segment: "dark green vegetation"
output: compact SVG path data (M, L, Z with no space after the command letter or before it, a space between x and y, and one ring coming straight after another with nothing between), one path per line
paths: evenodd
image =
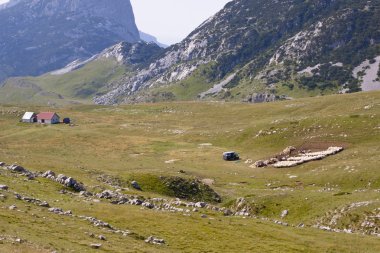
M380 121L380 92L373 92L311 98L257 105L226 103L165 103L124 106L95 106L73 105L55 109L43 107L0 106L0 160L10 164L16 162L33 171L51 170L71 176L84 183L88 190L96 193L119 185L124 193L149 198L162 197L166 198L179 197L191 200L205 199L209 201L218 194L223 201L218 205L236 209L240 208L238 198L245 198L245 207L254 215L268 220L237 216L230 217L204 209L186 216L181 213L164 212L127 205L112 205L106 200L95 202L76 195L60 194L62 186L47 179L38 178L30 181L21 176L0 170L0 184L6 184L13 191L47 201L53 206L73 211L75 215L89 215L105 221L120 229L130 229L136 236L124 237L99 229L84 221L52 214L43 208L16 200L12 193L1 191L5 198L0 198L0 236L12 236L24 239L27 243L13 244L6 240L0 246L2 251L43 252L60 251L90 252L89 243L100 242L87 233L104 234L107 238L99 252L315 252L380 252L379 238L360 234L369 232L360 225L378 214L380 182L379 163ZM335 156L289 169L251 168L244 162L248 159L257 160L271 157L290 145L313 148L334 145L343 145L346 150ZM18 123L18 115L25 111L55 110L63 117L71 117L75 126L60 125L46 126ZM355 234L326 232L310 227L317 224L343 229L353 229ZM230 150L238 151L243 160L236 162L224 162L222 152ZM140 240L151 235L163 238L168 242L165 246L152 246ZM296 226L303 222L304 228L273 224L274 219ZM129 185L133 179L140 184L142 191L133 190ZM14 203L21 211L7 209ZM290 211L286 217L280 218L282 210Z
M311 76L302 76L299 78L300 88L305 88L309 90L313 90L318 89L324 91L327 89L333 89L338 90L341 86L341 84L345 84L343 88L347 88L349 92L357 92L361 90L358 84L358 80L353 77L351 69L345 69L341 67L335 66L330 65L332 64L324 64L317 69L313 70ZM290 85L289 87L291 90L292 88Z

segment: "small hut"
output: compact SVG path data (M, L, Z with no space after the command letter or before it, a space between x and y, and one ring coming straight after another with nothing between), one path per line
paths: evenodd
M37 117L35 113L33 112L25 112L25 114L23 116L21 121L25 123L33 123L37 122Z

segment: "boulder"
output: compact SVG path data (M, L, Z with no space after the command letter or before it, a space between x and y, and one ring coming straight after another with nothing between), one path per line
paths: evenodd
M15 164L13 165L8 166L8 169L12 171L22 173L26 171L22 166L16 165Z
M287 210L283 210L281 213L281 218L285 218L289 213L289 211Z
M78 192L83 191L85 191L85 187L81 184L77 182L74 178L65 176L66 175L60 174L55 178L55 181L60 183L61 184L65 185L67 187L71 188L76 191ZM50 177L53 179L54 179L54 177Z
M44 207L49 207L49 203L45 201L43 201L43 202L39 204L39 206Z
M94 249L98 249L103 245L101 244L97 244L93 243L95 244L90 244L90 247Z
M10 188L6 185L0 185L0 190L7 190Z
M132 205L142 205L143 202L141 200L137 199L133 199L128 202Z
M51 207L53 208L49 208L48 211L56 214L63 214L64 213L62 209L60 208Z
M54 179L55 175L55 173L53 171L49 170L42 174L42 177L52 179Z
M198 208L204 208L207 204L204 202L197 202L197 204L196 202L194 206Z
M13 210L17 209L17 206L15 205L11 205L9 208L9 210Z
M149 202L145 202L141 204L143 205L142 206L147 208L152 209L155 207L154 204L153 204Z
M66 179L68 178L64 175L63 174L59 174L56 179L56 181L62 184L64 184Z
M133 181L132 180L131 185L133 188L141 191L142 190L138 183L136 182L138 181Z
M165 243L164 239L161 239L151 236L149 237L144 241L147 243L159 245L161 245L165 244Z
M259 160L255 162L254 165L257 169L258 168L265 167L266 165L264 161L260 160Z

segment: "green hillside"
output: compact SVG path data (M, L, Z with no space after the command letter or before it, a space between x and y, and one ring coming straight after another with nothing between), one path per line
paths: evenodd
M46 105L50 102L52 104L85 103L92 103L92 98L96 95L100 95L107 91L107 86L114 81L119 79L128 72L127 67L122 65L111 59L98 59L87 64L79 69L60 75L54 75L50 73L37 77L13 78L7 80L0 89L0 103L23 104L33 104Z
M0 191L0 239L0 251L11 252L92 252L90 243L102 243L99 252L337 252L380 252L378 233L380 224L376 218L380 209L379 195L380 183L379 162L380 120L380 92L371 92L310 98L256 105L218 102L184 102L113 106L73 105L56 108L29 106L0 106L0 161L11 164L16 162L33 172L50 170L70 176L83 183L88 192L99 193L107 189L148 201L158 197L174 202L174 196L186 194L185 203L204 200L214 207L237 210L241 204L249 211L249 216L226 216L217 209L198 208L198 212L193 212L193 207L175 206L183 210L150 209L127 204L113 205L109 200L92 196L86 197L74 192L62 194L63 185L40 176L33 180L0 168L0 184L10 186L8 191ZM331 146L342 146L346 148L342 153L321 160L286 169L264 168L252 168L247 159L254 161L271 157L289 146L313 149ZM71 117L74 125L34 125L17 122L24 111L41 111L54 110L63 117ZM14 198L14 192L48 202L50 206L72 211L73 216L53 214L43 207ZM109 223L119 230L130 230L131 234L125 237L112 230L94 226L80 215L91 216ZM222 152L236 150L242 159L236 162L222 161ZM165 240L165 245L152 245L142 241L152 235ZM316 225L342 230L350 230L353 234L330 232L315 228ZM221 204L210 198L214 191L221 197ZM135 180L143 191L134 190L130 183ZM97 235L105 235L107 241L98 240ZM283 210L288 210L288 216L280 217ZM16 205L16 210L9 210L10 205ZM180 187L175 187L171 182L177 182ZM210 187L205 187L201 182L206 182ZM14 241L21 238L21 243Z

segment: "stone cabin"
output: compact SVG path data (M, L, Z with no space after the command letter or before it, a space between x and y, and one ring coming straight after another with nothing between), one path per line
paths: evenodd
M42 112L37 115L37 119L38 123L45 124L56 124L60 122L60 118L56 113L52 112Z

